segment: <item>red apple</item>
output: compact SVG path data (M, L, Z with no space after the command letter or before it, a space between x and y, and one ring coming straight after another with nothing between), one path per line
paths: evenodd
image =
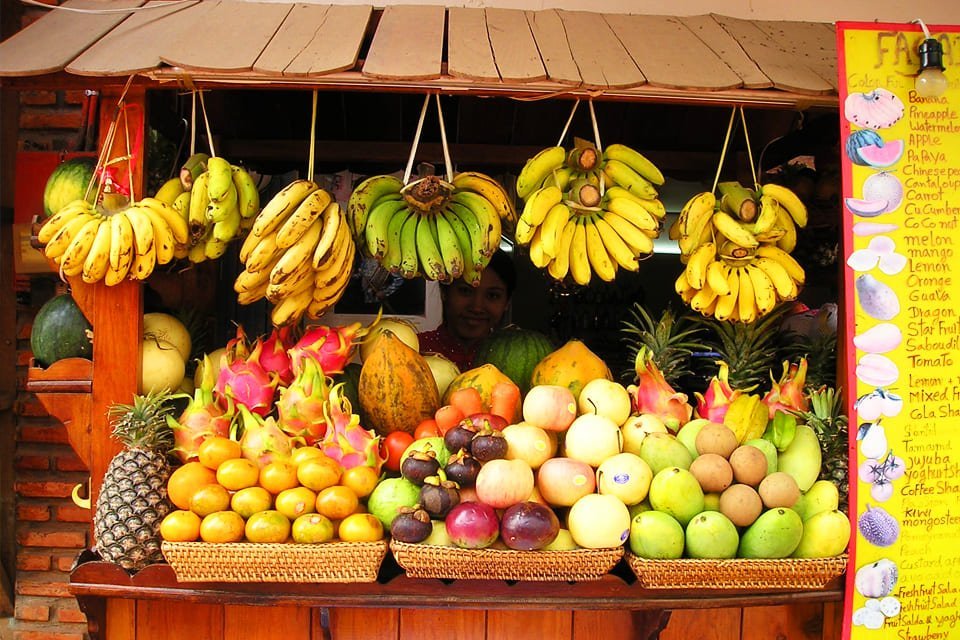
M571 506L584 495L594 492L596 488L596 481L594 469L585 462L571 458L561 457L548 459L540 468L537 475L537 487L544 500L549 504L555 506Z
M493 459L485 463L478 474L475 487L478 498L484 503L499 509L505 508L528 499L532 492L535 484L533 471L525 461L519 460Z
M459 504L450 511L444 520L446 531L451 541L458 547L479 549L490 546L499 537L499 520L494 509L489 505L476 502L464 502Z
M569 388L557 385L536 385L529 390L524 398L522 406L523 420L527 422L546 430L561 432L566 430L577 416L577 400Z

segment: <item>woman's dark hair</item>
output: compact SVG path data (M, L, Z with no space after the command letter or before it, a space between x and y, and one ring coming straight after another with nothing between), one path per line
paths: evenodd
M516 284L517 276L515 267L511 256L502 250L498 249L493 255L487 267L491 269L499 276L506 286L508 297L512 297Z

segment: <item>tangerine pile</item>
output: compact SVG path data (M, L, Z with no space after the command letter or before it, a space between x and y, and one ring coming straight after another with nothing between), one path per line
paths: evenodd
M175 507L162 521L160 531L163 540L174 542L204 541L214 543L242 542L277 543L322 543L338 539L349 542L369 542L383 539L384 531L379 519L366 512L365 501L379 481L378 472L371 467L361 465L347 469L315 447L305 446L296 448L288 459L276 459L260 464L243 457L239 443L226 437L210 436L200 445L197 460L188 462L175 470L168 481L168 497Z

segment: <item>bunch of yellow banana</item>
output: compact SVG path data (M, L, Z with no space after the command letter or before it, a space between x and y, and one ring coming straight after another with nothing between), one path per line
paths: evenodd
M185 163L180 175L165 182L158 191L155 198L166 203L175 209L189 226L189 241L177 249L177 258L187 258L194 263L222 256L230 242L248 230L260 209L259 194L255 181L244 168L231 164L221 157L209 157L205 154L194 154Z
M103 281L110 287L128 278L142 280L150 276L156 266L168 263L175 258L176 248L188 242L188 229L186 221L170 206L155 198L148 197L132 203L121 210L105 214L84 199L74 200L48 219L38 231L38 240L44 247L44 254L54 261L64 276L80 276L85 283Z
M531 262L539 268L546 268L551 277L561 281L569 275L577 284L588 285L594 273L603 281L613 281L619 269L638 271L640 260L653 253L653 240L658 237L666 211L655 188L663 182L663 174L642 154L625 145L615 144L608 147L600 155L592 145L580 145L567 154L561 146L543 150L525 164L517 180L517 192L526 201L516 225L515 238L519 245L528 246Z
M805 279L804 269L790 254L796 244L797 228L807 225L807 211L802 202L791 190L779 185L763 185L758 193L731 182L719 184L720 201L710 192L696 194L685 205L670 232L672 238L678 241L685 268L675 282L675 290L692 309L706 316L713 316L722 321L730 320L750 323L770 312L779 302L796 299Z
M448 282L460 278L477 287L482 272L499 246L503 224L514 224L517 219L517 211L505 189L491 177L477 172L461 172L449 183L436 176L429 176L404 185L401 180L389 175L372 176L360 183L352 193L347 205L347 217L357 242L364 254L376 260L388 271L408 279L420 276L430 280Z
M353 271L355 247L347 217L331 194L310 180L296 180L285 187L267 203L256 217L240 249L239 257L245 268L235 280L234 286L240 304L250 304L265 297L274 305L270 318L275 326L282 326L296 322L305 315L315 319L324 314L342 297Z

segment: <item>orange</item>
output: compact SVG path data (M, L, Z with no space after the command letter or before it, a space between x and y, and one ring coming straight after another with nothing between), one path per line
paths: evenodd
M196 461L192 461L185 464L175 470L169 478L167 488L168 496L172 503L179 509L186 510L190 509L190 498L196 490L206 485L216 483L217 479L214 471Z
M359 499L356 493L347 486L337 485L321 490L317 496L316 505L316 511L332 520L342 519L356 512L359 505Z
M258 465L254 462L245 458L237 458L227 460L220 464L216 471L216 478L219 484L232 491L237 491L249 487L255 486L258 482L260 471Z
M224 511L230 508L231 497L226 488L218 484L210 484L202 487L195 491L190 500L190 510L199 516L202 517L218 511Z
M286 461L275 460L266 464L260 469L259 476L259 484L273 495L277 495L283 491L298 486L297 467Z
M345 470L340 480L340 484L351 488L357 495L361 499L369 496L379 481L379 474L374 468L364 465L359 465Z
M273 498L271 494L260 486L253 486L236 491L231 498L230 504L230 508L239 514L244 518L248 518L258 512L268 510L273 506Z
M244 532L247 540L251 542L270 543L281 543L286 541L290 534L291 524L287 517L275 510L268 510L253 514L246 522Z
M212 436L205 439L198 448L198 459L201 464L211 469L216 470L221 463L229 459L240 458L242 454L241 447L238 442L222 436Z
M295 466L298 466L306 460L315 458L326 457L322 450L313 446L302 446L294 449L290 455L289 462Z
M161 523L160 530L160 535L164 540L172 542L188 542L197 540L200 535L201 518L195 513L191 511L181 510L174 510L167 514Z
M220 511L205 516L200 525L200 536L203 541L218 543L238 542L243 539L245 523L240 515L232 511Z
M311 458L301 463L297 468L297 477L300 484L314 491L320 491L328 487L336 485L340 481L343 470L335 460L325 456L321 458Z
M316 513L311 513L300 516L293 522L291 530L291 535L295 543L321 543L329 541L335 537L335 528L333 523L326 517Z
M384 535L383 525L378 518L370 514L364 513L355 513L344 518L339 525L338 535L341 540L347 542L375 542L383 539Z
M301 486L282 491L276 496L275 503L275 509L280 512L288 518L294 520L302 515L315 512L316 502L316 493L305 487Z

